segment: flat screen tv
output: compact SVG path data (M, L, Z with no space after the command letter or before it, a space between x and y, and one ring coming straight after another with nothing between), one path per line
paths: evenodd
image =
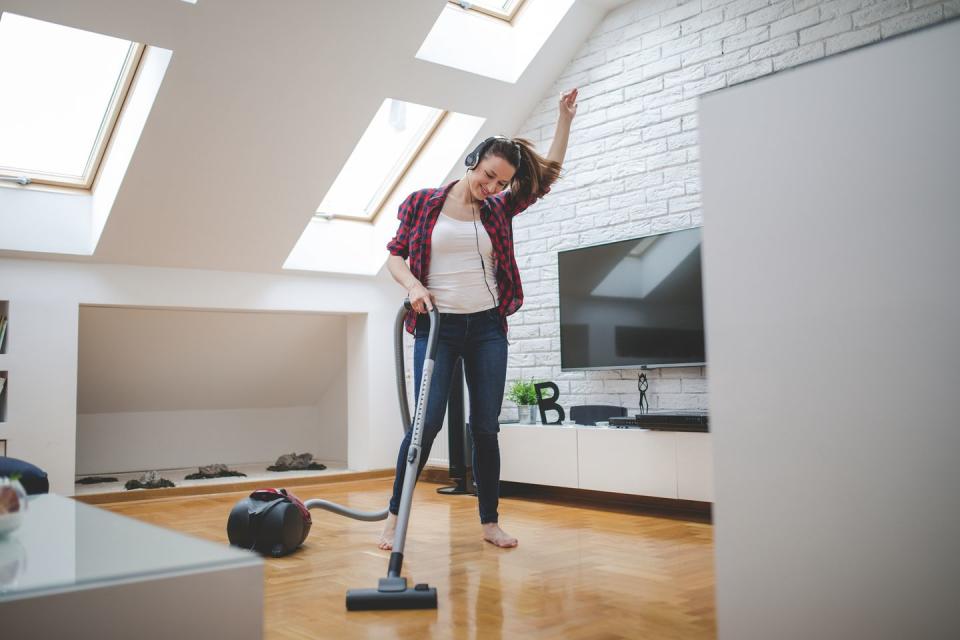
M629 368L650 368L702 365L706 363L701 270L701 228L693 228L629 240L559 252L558 258L561 347L561 366L562 370Z

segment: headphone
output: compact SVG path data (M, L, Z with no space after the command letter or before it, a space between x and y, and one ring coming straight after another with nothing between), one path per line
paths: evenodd
M499 135L495 135L487 138L482 142L471 152L466 157L464 163L468 169L475 169L485 153L494 142L498 140L513 144L517 154L515 167L519 170L521 166L521 154L520 145L508 138Z

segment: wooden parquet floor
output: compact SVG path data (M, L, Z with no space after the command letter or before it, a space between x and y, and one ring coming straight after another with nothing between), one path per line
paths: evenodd
M501 526L521 541L515 550L498 549L481 539L475 497L437 495L434 484L422 483L417 487L408 535L403 574L413 583L426 582L438 589L439 607L434 611L346 612L344 598L347 588L373 588L385 573L389 553L375 547L382 523L363 523L315 510L313 526L304 548L289 557L265 560L265 638L272 640L327 638L440 638L493 640L521 638L617 639L630 638L690 640L715 637L714 581L712 528L710 524L642 513L636 510L575 506L515 498L501 499ZM104 504L112 511L214 541L227 543L225 527L230 508L245 492ZM363 509L384 508L392 481L375 479L295 488L300 499L322 498Z

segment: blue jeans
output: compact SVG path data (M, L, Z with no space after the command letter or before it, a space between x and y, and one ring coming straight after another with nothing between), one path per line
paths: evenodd
M448 399L453 371L457 359L462 357L470 404L469 413L470 432L473 443L473 469L476 482L481 523L494 523L498 521L500 458L498 439L499 425L498 419L503 398L507 363L507 341L496 308L471 314L441 314L437 353L432 376L424 424L418 475L426 463L435 437L441 429ZM415 333L414 361L416 393L418 397L430 323L429 315L418 315ZM389 508L392 513L398 514L408 449L413 429L405 435L400 447L394 486Z

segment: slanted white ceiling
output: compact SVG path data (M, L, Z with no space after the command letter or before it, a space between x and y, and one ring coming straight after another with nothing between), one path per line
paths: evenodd
M176 0L88 0L83 2L43 0L0 0L2 10L158 46L174 51L171 62L94 256L61 258L144 265L266 272L278 272L384 97L392 97L488 118L480 136L496 132L514 134L609 8L622 3L617 0L577 0L515 85L418 60L414 57L447 0L283 1L201 0L195 5ZM483 55L484 42L464 42L464 55ZM51 254L0 253L7 256L52 258Z
M243 409L317 406L334 376L346 376L346 316L298 313L277 313L114 307L80 306L77 405L79 414L130 412Z

